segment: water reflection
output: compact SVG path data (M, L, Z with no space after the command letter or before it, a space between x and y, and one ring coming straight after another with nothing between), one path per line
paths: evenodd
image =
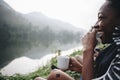
M40 59L32 59L24 56L24 57L17 58L15 59L5 67L1 70L2 75L6 75L10 76L16 74L16 73L23 74L27 74L31 72L33 72L38 69L38 68L42 66L51 63L49 62L52 57L56 56L56 54L49 54L45 56ZM69 55L73 52L78 50L82 48L81 47L78 47L74 48L64 51L61 52L61 55Z

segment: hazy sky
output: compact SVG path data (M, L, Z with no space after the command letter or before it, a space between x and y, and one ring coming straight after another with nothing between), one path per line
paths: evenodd
M94 25L94 24L97 19L97 13L101 5L106 0L3 0L5 1L14 9L19 12L26 14L26 13L35 12L40 12L52 18L61 20L72 24L77 27L90 28L90 26Z

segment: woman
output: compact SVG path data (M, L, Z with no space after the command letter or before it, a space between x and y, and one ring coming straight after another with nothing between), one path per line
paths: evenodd
M111 80L120 80L120 48L120 0L106 0L106 1L100 9L98 15L98 20L95 26L98 29L93 29L93 31L88 32L83 39L83 45L85 49L83 51L83 63L82 76L84 80L90 80L94 78L96 78L96 80L102 80L100 79ZM94 63L93 57L94 53L94 49L96 45L96 40L95 36L97 32L100 32L100 38L103 44L111 44L106 49L102 51L96 59L95 61L95 65L93 65Z
M93 28L84 36L82 40L83 46L83 61L81 65L75 58L71 58L70 61L70 65L69 69L75 71L82 73L82 76L83 80L92 80L90 79L97 80L120 80L120 0L106 0L105 2L100 9L98 15L98 20ZM75 80L69 76L61 71L57 70L53 70L48 77L48 80ZM95 61L94 58L94 56L96 44L97 43L96 36L97 32L100 36L101 42L104 44L109 44L109 46L99 53L99 54Z

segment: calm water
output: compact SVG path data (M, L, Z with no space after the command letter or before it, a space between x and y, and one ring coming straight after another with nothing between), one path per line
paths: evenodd
M52 57L57 56L54 54L49 54L39 59L33 59L26 57L22 56L24 57L17 58L15 59L5 67L1 70L2 75L6 75L10 76L16 74L16 73L23 74L27 74L31 72L33 72L39 68L40 67L47 64L50 64L50 62L49 62ZM64 51L61 52L61 55L69 55L73 52L78 50L82 48L81 47L78 47L74 48Z

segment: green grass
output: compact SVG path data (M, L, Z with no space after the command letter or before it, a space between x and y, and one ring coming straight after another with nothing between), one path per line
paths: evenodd
M3 76L0 72L0 80L34 80L35 77L39 76L45 78L48 76L51 70L51 65L57 65L57 57L58 56L54 57L51 59L50 63L45 66L41 67L36 71L25 75L16 74L12 76ZM68 70L67 72L66 70L66 73L73 77L75 80L79 80L79 79L81 75L79 73L72 71ZM83 52L79 50L74 52L69 56L71 57L77 55L81 55L82 53ZM107 46L109 45L104 45L100 44L96 47L102 50L103 49ZM62 51L58 50L58 55L60 55L60 52Z
M4 75L0 74L0 80L34 80L35 77L40 76L44 78L46 78L49 74L51 70L51 65L57 65L57 58L56 60L57 57L58 56L55 57L51 59L50 64L48 64L45 66L41 67L36 71L35 72L24 75L16 74L12 76L2 76ZM80 74L76 72L72 71L66 71L67 75L68 74L77 80L80 76ZM82 52L80 51L76 51L74 52L69 56L81 55Z

